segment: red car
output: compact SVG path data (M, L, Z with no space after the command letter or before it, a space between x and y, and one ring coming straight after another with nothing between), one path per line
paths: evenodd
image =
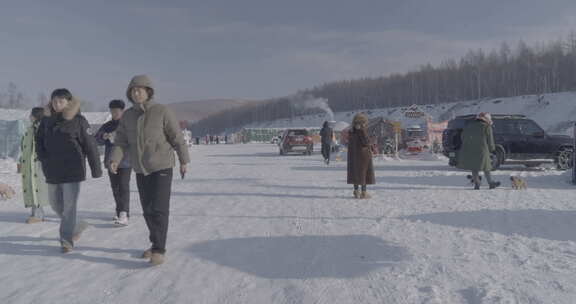
M311 155L313 151L313 141L308 130L304 129L287 129L283 134L279 144L279 151L280 155L284 155L291 152L295 152L302 153L306 155Z

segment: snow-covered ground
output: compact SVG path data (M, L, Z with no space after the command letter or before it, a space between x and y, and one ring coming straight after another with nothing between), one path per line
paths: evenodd
M353 200L351 187L346 184L346 163L337 162L325 167L319 155L280 157L274 144L193 146L190 176L174 180L167 259L164 265L152 268L138 257L149 245L137 193L133 191L131 225L117 229L111 223L114 208L107 178L86 181L83 186L78 214L92 225L83 235L74 252L62 255L57 242L58 223L52 212L46 223L28 225L23 223L28 213L21 204L21 196L0 203L0 303L140 303L392 303L475 303L574 303L576 298L576 187L568 184L569 174L554 170L508 167L495 172L495 177L505 185L500 189L473 191L465 178L467 173L448 167L444 160L376 160L377 185L368 187L374 197L369 200ZM21 188L13 163L2 163L0 180ZM510 175L520 175L528 181L528 191L512 191L507 180Z
M561 134L572 135L573 123L576 119L576 92L565 92L540 95L530 95L506 98L489 98L478 100L419 106L419 109L429 115L434 122L444 121L459 115L474 114L481 112L487 112L495 114L521 114L533 119L542 127L552 134ZM245 127L265 128L270 127L320 127L324 121L329 119L325 114L304 116L249 125ZM370 117L378 117L382 116L388 119L402 122L405 127L421 120L407 118L404 114L408 107L398 107L400 108L364 110ZM351 122L353 116L356 112L341 112L335 113L335 121Z

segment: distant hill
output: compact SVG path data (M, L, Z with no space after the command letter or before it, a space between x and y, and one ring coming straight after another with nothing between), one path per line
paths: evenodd
M193 122L207 117L212 114L228 109L244 105L255 101L234 99L213 99L209 100L200 100L167 104L175 113L178 119Z
M433 122L445 121L459 115L476 114L483 112L499 114L520 114L534 120L548 133L555 134L572 135L574 131L573 125L576 120L576 92L570 90L569 92L553 93L538 95L526 95L502 98L489 98L449 103L422 105L417 106L419 110L429 115ZM411 107L393 107L386 108L340 112L334 113L334 120L351 123L352 119L356 113L363 112L371 118L380 117L394 121L401 122L403 127L421 123L423 118L411 118L405 114ZM328 117L323 113L311 115L298 116L291 119L287 118L264 122L254 123L242 126L249 128L292 128L319 127Z

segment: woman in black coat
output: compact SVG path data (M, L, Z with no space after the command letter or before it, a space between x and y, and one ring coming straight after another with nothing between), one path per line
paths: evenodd
M320 129L321 143L321 150L324 160L326 164L329 164L330 156L331 149L333 136L333 132L332 128L330 128L328 121L325 121L321 130Z

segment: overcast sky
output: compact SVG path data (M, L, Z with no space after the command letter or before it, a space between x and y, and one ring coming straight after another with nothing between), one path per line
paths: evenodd
M4 91L10 81L14 82L31 98L36 99L40 92L50 93L54 88L65 87L87 101L107 103L112 98L124 97L126 86L133 75L143 73L150 75L157 85L157 99L163 103L211 98L237 98L256 99L282 96L329 81L405 72L427 62L438 64L444 59L461 57L469 49L495 49L505 40L513 46L521 39L529 43L558 39L576 29L576 0L545 1L541 0L419 0L374 1L350 0L311 0L147 1L3 1L0 6L0 90Z

